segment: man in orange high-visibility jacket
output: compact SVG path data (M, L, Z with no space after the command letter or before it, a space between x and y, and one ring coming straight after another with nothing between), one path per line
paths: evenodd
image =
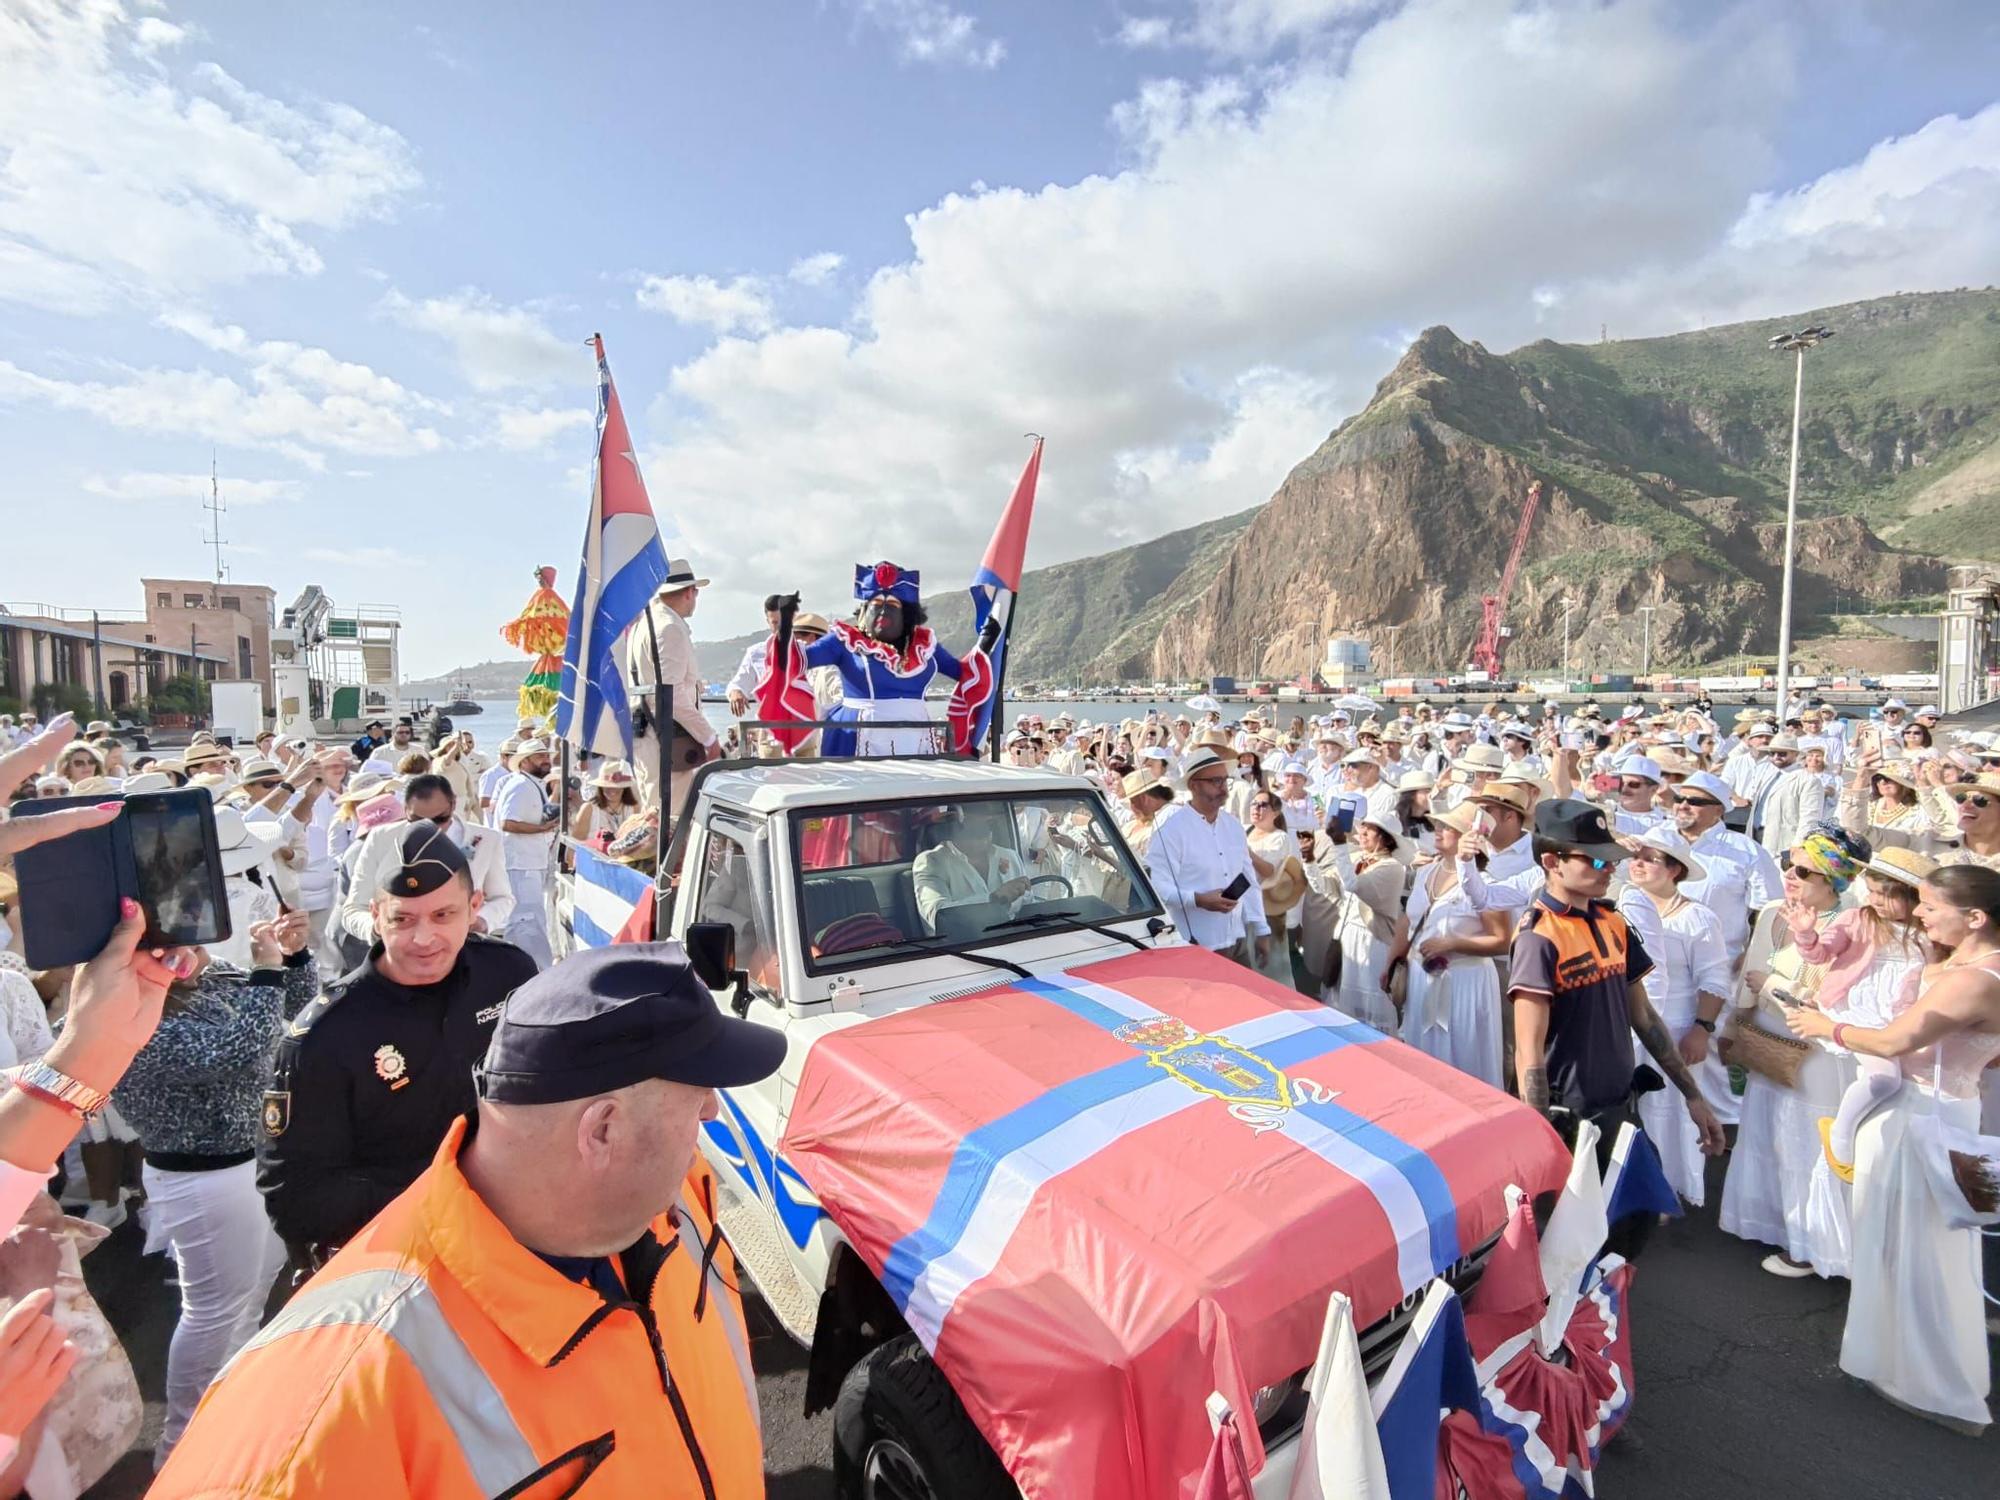
M149 1493L156 1500L189 1497L310 1497L314 1500L553 1500L561 1495L736 1500L765 1494L755 1390L733 1259L714 1225L714 1183L694 1153L700 1121L715 1114L714 1089L744 1085L775 1071L785 1048L777 1030L725 1015L691 972L678 943L616 946L570 957L513 992L487 1050L477 1115L454 1124L431 1167L327 1264L223 1370Z

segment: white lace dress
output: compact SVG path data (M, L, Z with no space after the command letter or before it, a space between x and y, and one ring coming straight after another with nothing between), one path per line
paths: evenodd
M1990 1376L1980 1232L1948 1222L1935 1166L1925 1159L1941 1147L1924 1129L1931 1115L1960 1130L1979 1130L1981 1074L2000 1054L2000 1036L1961 1032L1945 1038L1935 1049L1903 1059L1904 1089L1862 1124L1857 1141L1853 1212L1854 1281L1840 1355L1840 1368L1906 1405L1976 1427L1989 1423Z
M1849 1234L1844 1207L1824 1194L1816 1205L1810 1192L1814 1167L1824 1158L1817 1120L1834 1114L1853 1067L1827 1044L1814 1043L1790 1089L1753 1070L1743 1096L1737 1140L1729 1161L1718 1223L1725 1233L1777 1247L1794 1261L1809 1264L1820 1277L1846 1277L1849 1273ZM1799 983L1800 960L1788 937L1773 955L1769 970L1779 983L1795 992L1813 987ZM1772 1005L1758 1004L1754 1013L1759 1025L1775 1034L1789 1035ZM1775 905L1759 915L1758 923L1783 920ZM1822 928L1839 913L1824 913Z
M1435 936L1476 937L1483 931L1482 915L1456 880L1433 904L1430 877L1442 868L1435 864L1418 877L1410 894L1407 913L1411 941L1408 986L1402 1030L1403 1041L1497 1088L1502 1087L1502 1047L1499 978L1493 959L1454 952L1443 969L1427 973L1418 952L1423 942Z

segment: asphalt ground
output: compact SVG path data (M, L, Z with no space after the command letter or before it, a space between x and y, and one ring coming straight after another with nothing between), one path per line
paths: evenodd
M1715 1226L1723 1164L1711 1164L1707 1207L1660 1229L1638 1263L1633 1290L1636 1391L1633 1417L1600 1463L1595 1492L1604 1500L1733 1500L1737 1497L1794 1496L1825 1500L1992 1500L2000 1494L2000 1423L1973 1440L1898 1411L1840 1372L1838 1352L1846 1305L1846 1282L1780 1281L1759 1269L1765 1250L1721 1233ZM91 1500L134 1500L144 1492L160 1418L165 1354L177 1307L164 1258L141 1258L137 1223L128 1223L84 1262L91 1287L131 1352L147 1402L147 1426L133 1452L91 1492ZM760 1391L770 1500L831 1500L830 1419L801 1417L805 1356L754 1299L748 1309Z

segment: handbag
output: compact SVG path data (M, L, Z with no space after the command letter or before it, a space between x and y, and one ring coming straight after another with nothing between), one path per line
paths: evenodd
M1753 1020L1749 1012L1738 1011L1726 1032L1730 1047L1729 1060L1759 1074L1788 1089L1794 1087L1812 1049L1812 1043L1804 1039L1770 1032Z

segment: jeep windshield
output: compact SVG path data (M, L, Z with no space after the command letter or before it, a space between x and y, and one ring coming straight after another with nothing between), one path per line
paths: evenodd
M1038 790L1001 794L795 811L790 817L808 972L823 973L872 966L914 956L1034 939L1053 931L1156 915L1162 908L1097 796Z

